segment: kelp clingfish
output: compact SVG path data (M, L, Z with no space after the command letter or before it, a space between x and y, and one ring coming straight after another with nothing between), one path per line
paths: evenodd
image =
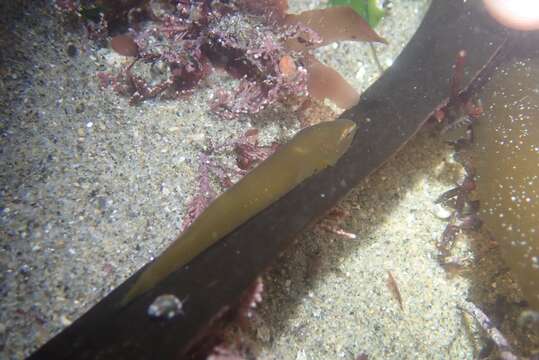
M356 123L346 119L339 119L334 121L326 122L301 130L292 140L278 149L275 153L211 203L207 209L200 215L186 231L182 234L157 258L144 269L119 305L125 305L147 291L174 271L185 265L203 251L291 190L304 180L327 167L334 165L349 147L356 131Z

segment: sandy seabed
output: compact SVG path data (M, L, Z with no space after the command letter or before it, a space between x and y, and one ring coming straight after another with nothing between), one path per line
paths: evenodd
M300 126L297 118L281 111L266 111L261 115L224 121L209 111L208 102L217 88L235 85L226 75L215 73L186 101L147 101L137 106L128 106L128 100L100 87L95 73L115 67L125 59L87 39L80 29L67 28L51 6L23 0L0 4L0 169L0 358L21 359L50 339L168 245L178 234L187 203L196 191L197 156L209 139L235 138L252 125L261 129L262 142L288 139ZM433 201L460 177L460 169L451 159L451 150L436 134L424 130L390 162L356 187L341 204L351 213L340 226L358 237L349 239L315 229L307 230L264 277L266 293L250 329L241 334L259 359L353 359L362 352L373 359L474 359L487 342L475 324L458 310L457 304L466 298L493 310L500 295L508 302L519 300L518 293L494 251L477 260L471 275L448 277L437 261L436 242L446 225ZM375 45L382 66L389 67L416 29L428 7L427 0L394 0L391 12L376 29L391 45ZM318 50L317 58L338 70L360 91L366 88L380 75L368 44L342 43ZM403 310L387 288L388 271L395 277L403 300ZM318 7L319 1L290 1L291 12ZM504 330L517 345L519 340L511 335L515 320L504 321ZM461 253L473 258L476 254L463 242ZM67 55L70 45L78 50L75 56ZM230 153L221 160L234 164Z

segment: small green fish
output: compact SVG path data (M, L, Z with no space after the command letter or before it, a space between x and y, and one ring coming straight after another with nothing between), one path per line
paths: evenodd
M121 302L122 307L150 289L156 284L177 269L183 266L224 236L286 194L305 179L334 164L349 148L357 128L355 122L345 119L339 119L335 121L321 123L302 130L289 142L281 147L271 156L211 203L207 209L157 258L141 273L135 283Z

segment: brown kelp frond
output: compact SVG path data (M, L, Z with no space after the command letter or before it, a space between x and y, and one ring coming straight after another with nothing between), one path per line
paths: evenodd
M355 41L378 42L387 43L387 41L376 33L364 19L349 6L339 6L330 8L310 10L302 12L298 14L288 14L285 19L285 24L289 26L302 24L313 31L320 35L322 41L316 44L317 48L334 42L347 41Z
M307 85L310 96L318 100L322 101L327 98L343 109L347 109L358 103L360 95L357 90L350 85L339 73L332 68L321 63L313 56L306 56L306 65L308 77Z

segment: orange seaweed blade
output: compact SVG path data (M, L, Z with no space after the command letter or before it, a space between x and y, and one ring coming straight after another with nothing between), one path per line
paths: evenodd
M308 71L308 87L309 95L318 100L322 101L327 98L343 109L349 109L359 101L360 95L355 88L350 85L339 73L332 68L321 63L313 56L310 55L306 57L306 67Z
M290 25L296 25L300 23L315 31L322 39L321 43L316 44L317 48L334 42L345 41L356 41L377 42L388 43L385 39L377 34L364 19L349 6L339 6L328 8L305 11L298 14L287 14L285 20L285 24Z

